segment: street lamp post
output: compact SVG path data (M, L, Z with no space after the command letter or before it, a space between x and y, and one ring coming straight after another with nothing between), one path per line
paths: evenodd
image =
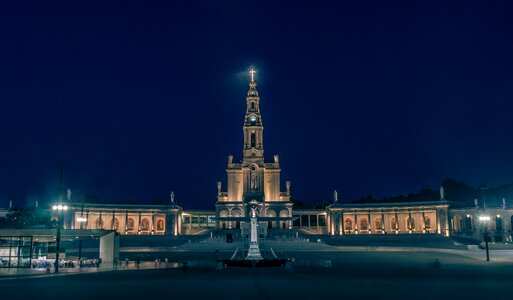
M84 203L82 199L81 208L81 216L76 220L80 223L80 227L81 231L83 228L83 224L88 221L86 217L85 219L83 215L84 211ZM79 242L79 246L78 261L79 267L81 270L82 266L82 240L80 237Z
M59 262L60 246L61 234L61 230L63 215L64 211L68 211L68 206L61 203L58 204L53 206L52 209L58 213L57 227L56 244L56 250L55 269L55 273L59 273Z
M481 221L484 223L484 237L486 253L486 261L490 261L489 255L489 251L488 240L489 240L487 226L488 221L490 221L490 216L484 215L486 216L480 216L479 219Z

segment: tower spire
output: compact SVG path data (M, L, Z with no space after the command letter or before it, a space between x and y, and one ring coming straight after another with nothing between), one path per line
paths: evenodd
M249 88L246 99L246 103L247 105L243 129L244 133L244 162L253 161L263 161L263 130L262 117L260 111L260 98L256 87L255 76L256 70L252 67L249 72L250 78Z

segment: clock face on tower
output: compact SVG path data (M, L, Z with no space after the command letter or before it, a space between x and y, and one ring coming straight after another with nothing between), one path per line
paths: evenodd
M250 118L249 118L251 122L256 122L256 116L250 116Z

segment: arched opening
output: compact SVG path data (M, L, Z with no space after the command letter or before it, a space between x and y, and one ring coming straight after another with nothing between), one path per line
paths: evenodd
M352 233L351 232L353 228L353 223L351 218L346 218L344 221L344 231L348 233Z
M219 216L220 218L224 218L228 217L228 211L224 209L219 212ZM227 222L225 221L220 221L220 226L222 229L226 229L227 227Z
M390 221L391 229L397 231L399 230L399 226L397 218L395 216L390 219Z
M368 231L369 227L368 224L368 220L365 218L361 218L359 223L360 225L360 231Z
M497 215L495 221L495 231L496 229L495 240L497 242L501 242L503 238L503 222L502 217L501 215Z
M255 108L255 103L253 102L251 102L251 110L253 110L254 112Z
M157 231L164 231L164 220L162 219L158 219L157 221L157 225L156 227Z
M285 218L289 217L289 211L286 209L282 209L279 214L279 215L281 218ZM287 227L287 221L280 221L280 226L282 229L286 229Z
M453 218L453 230L456 232L461 232L462 230L462 217L459 215L455 215Z
M382 230L380 231L384 230L383 221L381 217L377 217L375 220L375 224L376 230Z
M149 231L150 229L150 222L148 218L143 218L141 221L141 231Z
M127 222L127 226L126 227L127 231L132 231L134 230L134 226L135 222L133 218L128 218Z
M250 139L251 148L257 147L256 146L256 136L255 132L251 132Z
M276 216L276 212L274 210L270 209L268 209L266 213L266 216L270 218L275 218ZM273 221L268 221L268 229L272 229L272 228L276 227L276 223Z
M242 216L242 213L240 209L237 208L232 210L232 217L237 217L237 218ZM240 229L241 227L241 223L238 219L236 222L235 220L235 227L236 229Z
M503 230L503 224L502 217L499 215L497 215L496 218L496 231L498 232L502 232Z
M472 225L473 227L472 221L472 217L469 213L465 218L463 224L464 224L464 228L463 228L465 232L472 232L473 230Z

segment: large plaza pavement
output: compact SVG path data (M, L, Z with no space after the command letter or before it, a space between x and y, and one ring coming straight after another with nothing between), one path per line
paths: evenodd
M192 268L185 272L181 268L151 269L151 264L146 265L147 269L136 270L132 268L118 271L72 274L12 278L4 275L0 281L1 297L15 296L19 299L150 299L246 299L401 299L447 299L451 298L472 299L482 299L490 297L509 297L513 291L513 262L508 260L512 253L492 253L492 262L484 262L483 252L455 251L327 251L323 252L287 252L282 254L288 257L293 257L298 261L308 261L327 260L331 261L331 268L315 267L303 268L297 267L291 272L283 268L273 269L227 269L220 271L209 269ZM183 252L171 254L170 261L179 261L215 258L215 253L204 253Z

